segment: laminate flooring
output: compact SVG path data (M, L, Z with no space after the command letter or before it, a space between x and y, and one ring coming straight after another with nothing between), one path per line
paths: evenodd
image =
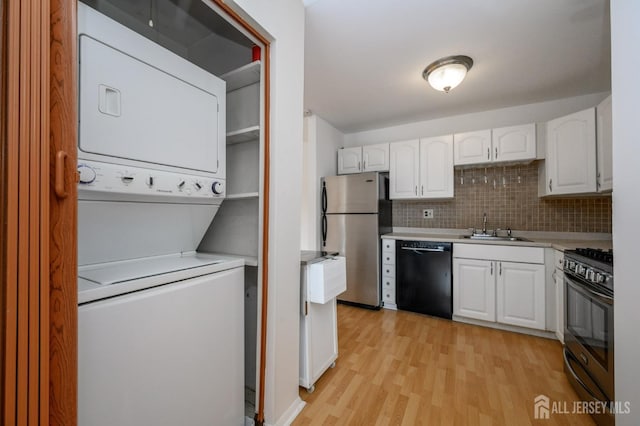
M562 348L558 341L445 320L408 312L384 310L374 311L338 304L338 325L339 355L335 368L328 370L317 382L313 394L300 387L300 395L307 404L292 425L550 425L594 425L588 414L551 413L548 419L534 419L534 398L542 393L570 412L578 397L567 380L563 371Z

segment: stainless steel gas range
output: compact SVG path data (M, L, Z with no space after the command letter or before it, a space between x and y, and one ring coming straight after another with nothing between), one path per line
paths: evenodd
M565 346L564 351L565 371L570 382L583 401L610 403L614 400L614 307L613 252L594 249L578 249L565 252L564 272L565 278ZM592 416L599 425L614 425L614 414L606 412Z

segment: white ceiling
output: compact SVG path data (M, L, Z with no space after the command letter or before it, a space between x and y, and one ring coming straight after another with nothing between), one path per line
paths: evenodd
M609 0L307 0L305 43L305 107L346 133L441 117L525 104L610 90L610 35ZM431 62L441 57L459 54L471 56L475 63L461 85L447 94L433 90L422 78L422 71Z

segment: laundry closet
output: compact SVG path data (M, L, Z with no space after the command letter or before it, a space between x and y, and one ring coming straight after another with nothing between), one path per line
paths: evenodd
M194 246L197 255L219 255L226 259L242 260L244 264L244 363L245 417L254 418L256 400L259 342L261 294L258 279L261 275L263 213L264 115L264 71L261 66L259 42L243 29L223 16L216 6L204 0L177 1L173 0L82 0L84 4L151 41L226 82L226 99L221 116L225 116L224 149L219 149L216 170L224 175L221 181L205 179L176 183L180 191L193 184L194 195L205 184L212 188L214 196L224 194L224 199L217 206L211 222L200 231L191 231L194 236L204 235ZM102 112L115 116L130 105L126 103L125 93L121 94L114 88L100 86L99 103ZM171 90L164 94L154 94L159 101L171 103ZM190 221L189 214L176 213L176 221ZM154 177L149 175L144 180L147 187L154 186ZM181 123L176 123L176 128L189 138L189 128L180 130ZM163 167L159 165L156 180L163 178ZM81 223L78 236L79 240L86 239ZM183 146L189 149L195 145L186 139ZM96 172L88 169L79 170L81 174ZM205 145L202 155L210 159ZM200 216L193 216L193 220L203 222ZM89 244L79 243L80 250ZM159 121L170 119L166 117L158 117ZM181 155L179 145L175 156ZM165 164L163 159L159 159L157 164ZM188 358L180 361L189 364ZM142 151L143 156L152 155ZM80 103L84 96L80 92ZM124 180L130 176L120 176Z

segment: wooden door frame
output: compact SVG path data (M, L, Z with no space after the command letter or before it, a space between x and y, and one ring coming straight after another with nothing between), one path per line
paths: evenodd
M0 290L1 322L0 336L3 356L0 360L1 370L0 417L3 424L33 424L71 426L77 424L77 193L76 185L77 139L77 0L5 0L7 14L2 16L6 38L3 51L2 96L3 116L0 125L2 144L0 159L0 189L2 240L0 244L0 275L4 284ZM258 410L255 419L258 425L264 424L264 405L267 325L270 153L270 42L222 0L210 0L264 45L262 61L264 68L264 133L262 269L261 284L262 289Z
M255 29L233 9L222 0L210 0L246 31L263 45L261 56L262 65L264 69L264 80L263 117L264 127L263 134L264 148L262 212L263 216L262 228L262 242L261 275L260 279L261 291L259 345L258 392L256 403L257 412L254 419L256 426L262 426L264 422L264 410L267 355L267 314L269 285L268 281L269 265L269 239L270 173L270 69L271 65L270 50L270 42L265 36Z

